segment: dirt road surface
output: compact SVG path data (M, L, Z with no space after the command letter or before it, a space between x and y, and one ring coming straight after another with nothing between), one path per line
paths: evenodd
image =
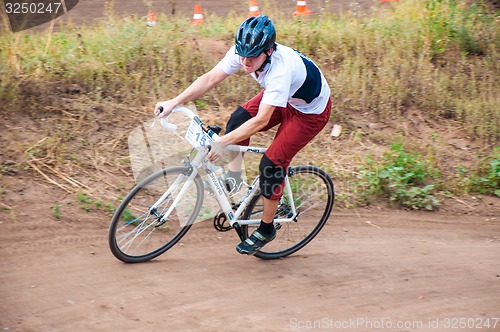
M149 7L153 10L158 18L162 15L184 17L188 20L192 20L195 5L199 3L202 7L202 13L205 19L209 19L210 15L224 16L230 14L245 15L249 14L249 1L235 0L187 0L183 1L169 0L155 0L151 1L139 0L116 1L94 0L81 0L75 7L66 14L55 20L55 29L60 22L64 24L70 21L75 24L91 24L97 20L101 20L107 11L120 16L131 16L144 17L145 23ZM325 0L310 0L305 2L307 10L312 11L311 17L316 17L326 12L332 12L339 13L347 11L358 12L369 12L379 7L388 7L390 3L383 3L377 0L360 0L356 1L346 0L331 1ZM297 0L268 0L266 1L257 1L261 14L273 15L278 7L281 14L291 16L297 10ZM35 29L40 30L48 28L50 24L46 23Z
M234 233L219 233L208 223L196 224L181 243L151 263L130 265L122 263L113 257L107 246L108 215L98 212L86 212L64 192L42 182L14 176L3 176L3 183L8 189L3 204L14 208L0 210L0 329L7 331L286 331L313 330L356 331L500 331L500 218L481 214L478 208L468 204L476 213L419 213L380 209L335 211L330 221L314 241L294 255L282 260L266 261L238 254L234 249L238 239ZM64 203L62 217L56 220L52 207L55 199Z
M0 330L8 331L304 331L500 331L500 203L498 199L477 198L461 199L433 213L411 212L381 208L354 210L334 210L332 217L316 239L296 254L283 260L267 261L238 254L235 249L238 240L234 232L218 233L209 222L196 224L179 245L150 263L127 265L113 258L106 243L110 216L102 211L86 212L73 196L46 182L41 176L21 170L12 175L2 169L0 201ZM88 19L103 12L104 2L100 0L82 1L71 15ZM22 136L25 131L18 123L8 123L3 116L0 125L4 150L9 144L10 132ZM133 6L143 5L143 1L131 1L119 8L116 1L114 8L132 10ZM211 1L210 5L224 11L227 1ZM317 10L320 1L308 1L312 9ZM185 1L185 13L192 7L194 1ZM167 12L168 1L156 1L156 5L164 4Z
M156 0L150 1L138 0L116 1L90 0L81 0L75 8L66 15L77 22L84 20L88 20L101 18L105 9L111 4L114 12L120 15L132 15L143 16L147 15L147 3L152 5L151 8L158 14L164 14L168 16L174 14L192 18L194 11L195 4L201 4L204 15L216 14L217 15L226 15L230 13L234 13L246 15L249 11L249 1L243 0L186 0L182 1L170 0ZM306 3L307 9L313 11L315 16L325 10L339 12L349 10L369 9L380 4L378 0L362 0L358 1L342 0L337 1L319 0L308 0ZM297 1L293 0L274 0L260 1L256 0L260 10L265 15L265 9L279 8L284 15L291 15L297 9Z

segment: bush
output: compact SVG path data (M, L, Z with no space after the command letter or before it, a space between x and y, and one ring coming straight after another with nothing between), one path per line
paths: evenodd
M492 155L487 157L482 160L482 167L480 167L478 176L472 178L472 191L480 193L480 194L493 195L500 197L500 145L494 150Z
M365 203L377 196L383 196L389 198L389 200L402 206L417 210L422 209L433 210L439 206L439 201L433 194L436 190L435 185L428 182L438 181L439 171L431 167L427 161L419 154L406 152L401 144L393 144L380 162L374 162L371 157L367 157L367 162L368 168L360 168L355 184L359 189L361 196Z

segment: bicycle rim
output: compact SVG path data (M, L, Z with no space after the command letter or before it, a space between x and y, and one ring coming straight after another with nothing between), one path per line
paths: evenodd
M196 219L201 208L203 200L203 184L201 178L197 175L191 183L176 206L166 218L164 222L158 217L166 214L182 188L186 184L191 171L189 167L172 167L154 173L134 187L121 203L113 216L109 231L109 242L110 248L115 257L126 263L135 263L148 261L162 254L178 242L190 228ZM156 208L157 216L151 212L151 208L170 187L172 191Z
M334 200L334 185L330 177L322 170L314 166L300 166L291 168L289 179L293 194L296 209L299 213L296 222L291 222L276 224L277 232L277 237L254 255L263 259L275 259L287 256L301 249L315 237L326 223L332 211ZM263 197L259 195L253 198L246 210L243 219L260 219L263 211ZM276 214L277 218L287 218L290 204L284 196L281 201ZM242 226L245 237L249 236L257 226L246 226Z

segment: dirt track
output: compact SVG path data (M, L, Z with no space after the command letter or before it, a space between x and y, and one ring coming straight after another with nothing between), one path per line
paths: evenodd
M239 255L234 248L238 240L233 233L219 233L208 223L195 225L182 243L151 263L132 265L123 264L112 256L107 246L107 231L109 217L102 213L87 213L63 192L43 183L4 176L3 182L9 189L8 195L4 194L4 203L15 208L11 211L0 210L0 284L0 329L16 331L235 331L239 330L270 331L313 330L307 326L318 324L315 330L392 331L475 331L479 329L458 329L460 322L446 319L467 318L483 331L494 331L485 327L487 318L492 325L500 315L500 268L498 259L500 252L500 218L477 215L473 216L430 213L415 213L378 210L336 211L330 222L314 241L298 253L284 260L266 261ZM61 219L55 219L51 209L54 199L65 202ZM444 327L453 323L457 324L455 329Z
M170 0L155 0L151 1L137 0L117 1L91 0L81 0L76 7L58 19L64 22L70 21L76 24L85 23L91 25L93 21L101 19L108 8L112 8L112 12L118 15L134 15L140 17L147 17L148 7L146 3L151 3L153 10L157 16L164 15L168 17L174 15L191 19L193 16L195 4L201 4L204 18L208 20L210 15L220 15L224 16L233 13L240 15L247 15L249 11L249 2L238 0L186 0L182 1ZM312 17L319 15L325 11L340 13L344 11L369 11L374 7L391 5L386 3L381 3L376 0L360 0L356 1L344 0L335 1L321 0L308 0L306 3L308 10L313 11ZM267 1L257 1L260 10L263 14L267 14L266 9L278 8L283 15L291 15L296 9L296 0L269 0ZM49 25L48 22L40 27L46 29Z
M246 15L249 11L249 1L233 0L185 0L181 1L163 0L154 0L148 2L152 4L153 11L158 14L172 15L173 10L176 15L192 17L195 4L201 4L204 14L208 14L226 15L231 12ZM101 17L107 3L112 3L114 11L120 15L130 15L145 16L147 12L146 2L142 0L129 0L126 2L95 0L86 0L81 2L67 15L79 21L83 19L97 18ZM308 9L314 11L315 16L323 10L327 10L339 12L351 9L368 9L372 6L377 4L378 0L363 0L354 2L347 0L336 1L314 0L308 0L306 3ZM283 14L290 15L295 11L297 2L294 0L269 0L265 1L257 1L261 12L268 8L280 8Z

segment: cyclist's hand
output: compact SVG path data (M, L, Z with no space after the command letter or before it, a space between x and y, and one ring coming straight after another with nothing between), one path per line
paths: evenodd
M155 107L155 111L154 112L156 117L161 118L170 114L172 110L176 105L172 100L167 100L169 101L159 102L157 103ZM163 111L160 111L160 107L164 108L163 109Z
M214 163L222 157L223 151L227 144L223 142L219 138L214 141L210 143L211 148L209 154L208 152L207 158L210 162Z

